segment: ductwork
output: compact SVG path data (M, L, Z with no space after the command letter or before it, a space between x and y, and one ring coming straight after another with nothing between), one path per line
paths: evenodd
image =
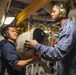
M9 8L9 4L11 0L0 0L0 12L1 10L0 15L0 27L1 27L5 19L5 15Z

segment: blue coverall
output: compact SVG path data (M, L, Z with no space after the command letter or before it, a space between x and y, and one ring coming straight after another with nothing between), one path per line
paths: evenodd
M9 75L25 75L25 68L22 68L17 70L16 67L17 64L20 59L16 51L16 47L15 44L7 40L2 40L1 42L0 40L0 44L2 47L2 54L3 62L3 66L4 64L7 70L8 74Z
M47 60L58 61L58 64L57 75L76 75L76 25L70 20L72 19L67 19L63 25L58 35L57 42L56 46L54 47L50 46L46 46L42 44L39 44L39 43L34 46L35 48L35 52L37 53L43 58Z

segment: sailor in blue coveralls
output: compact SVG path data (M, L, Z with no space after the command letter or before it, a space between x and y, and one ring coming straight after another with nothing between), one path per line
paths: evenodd
M40 59L36 54L32 55L32 57L26 60L20 60L20 59L16 51L16 49L15 42L17 38L17 34L14 26L10 25L6 25L8 26L3 27L1 31L2 36L5 38L4 40L0 41L0 44L2 48L2 55L3 61L3 65L5 65L6 70L7 68L8 75L25 75L25 66L31 63L32 62L40 60Z
M68 9L70 9L67 3L61 2L59 3L58 3L53 6L51 15L53 20L56 22L56 21L60 21L61 29L59 32L57 40L57 43L55 47L50 46L46 46L37 42L36 40L32 40L30 41L28 40L24 43L27 45L31 48L34 49L37 54L41 57L47 60L56 61L58 61L58 64L57 75L76 75L76 26L72 21L71 19L68 19L68 14L70 10Z

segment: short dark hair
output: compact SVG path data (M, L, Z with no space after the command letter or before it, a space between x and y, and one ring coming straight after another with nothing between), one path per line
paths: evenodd
M1 31L1 35L4 36L4 34L8 29L9 27L13 27L14 29L14 26L12 25L7 25L3 27L2 27Z
M66 11L66 15L67 17L70 11L70 5L69 7L68 3L62 2L56 2L55 5L61 8L64 8Z

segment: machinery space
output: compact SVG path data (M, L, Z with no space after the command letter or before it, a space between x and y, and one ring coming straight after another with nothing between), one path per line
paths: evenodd
M10 24L14 25L16 29L18 34L18 38L16 42L16 46L18 55L20 56L22 60L25 60L30 58L34 52L30 49L29 51L27 47L26 49L24 45L25 40L31 40L36 39L38 42L47 46L53 46L53 48L56 44L56 40L58 36L58 33L60 29L60 23L58 22L54 23L52 19L51 20L51 16L50 13L51 15L53 5L57 2L61 2L62 1L69 4L70 8L70 12L68 16L70 18L71 18L74 23L76 23L76 0L0 0L0 32L2 27ZM32 63L26 66L26 75L56 75L57 68L58 62L56 61L50 61L50 60L48 61L42 58L41 59L41 60L37 62ZM0 42L3 38L0 33ZM7 70L5 70L5 75L8 75ZM9 19L6 23L6 19L9 18ZM0 62L0 66L2 66L2 65ZM1 62L1 59L0 61Z

